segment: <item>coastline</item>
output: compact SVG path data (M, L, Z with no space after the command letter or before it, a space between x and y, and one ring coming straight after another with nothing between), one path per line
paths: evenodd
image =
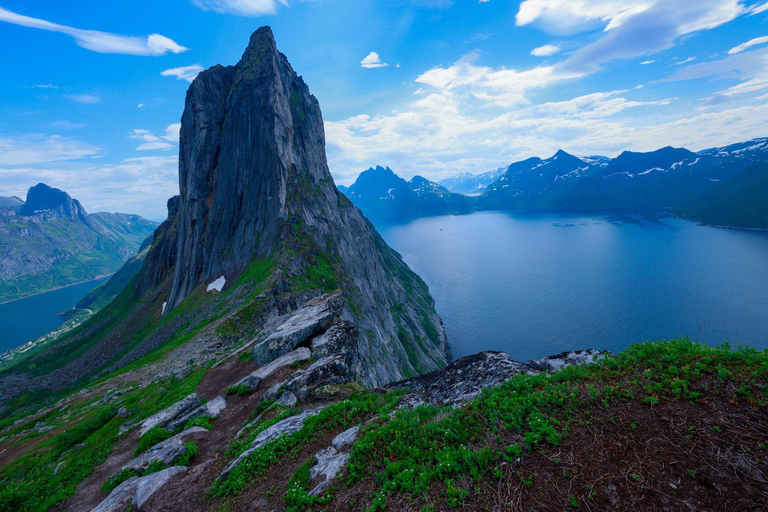
M42 295L50 292L67 288L78 285L87 283L108 277L111 277L115 273L111 273L94 277L94 278L65 285L66 286L60 286L43 291L27 295L14 299L2 302L0 302L0 306L6 304L26 299L32 297Z
M710 224L680 215L668 210L667 209L666 213L673 217L693 223L699 226L724 229L737 230L760 232L768 232L768 228L743 227L737 226L724 225Z

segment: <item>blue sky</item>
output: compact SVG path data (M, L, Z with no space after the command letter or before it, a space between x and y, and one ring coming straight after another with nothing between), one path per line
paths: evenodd
M165 200L177 192L178 125L189 81L202 67L236 64L252 31L264 24L272 26L279 46L319 100L326 124L329 164L338 184L350 184L359 172L373 165L388 165L405 178L420 174L435 181L460 172L484 172L530 156L549 156L560 148L578 155L599 154L614 156L624 150L648 151L671 144L695 150L768 135L768 0L389 0L143 0L121 1L0 0L0 50L3 64L0 97L0 195L24 195L28 187L42 181L70 192L90 211L125 211L159 220L165 217Z

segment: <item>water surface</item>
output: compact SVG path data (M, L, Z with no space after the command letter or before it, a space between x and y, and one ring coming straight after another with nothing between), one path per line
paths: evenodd
M768 346L768 233L711 228L674 218L655 215L539 213L533 214L486 212L469 215L425 218L402 224L377 224L382 236L430 286L456 358L484 350L501 350L523 361L581 347L618 351L635 342L675 338L683 335L708 344L747 344L761 349Z
M22 345L57 328L62 325L64 318L57 315L73 306L92 289L108 279L103 278L62 288L0 305L0 353Z

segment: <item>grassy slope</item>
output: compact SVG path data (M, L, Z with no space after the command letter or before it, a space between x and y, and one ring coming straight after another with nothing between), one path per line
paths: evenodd
M328 409L294 435L269 444L252 455L242 471L237 471L225 482L216 482L209 494L222 497L236 509L238 495L255 486L274 508L293 510L444 510L454 508L489 510L508 505L511 509L594 510L665 506L675 508L686 502L705 509L716 509L729 502L743 509L751 504L768 504L765 486L768 433L764 419L768 397L768 352L707 347L682 340L636 345L597 364L566 369L551 376L522 374L457 410L423 406L411 411L386 412L393 403L386 396L363 394ZM353 449L350 464L332 490L322 497L309 497L308 469L313 460L296 460L300 447L328 428L338 431L358 422L377 410L383 414L379 420L367 423ZM277 467L291 476L278 493L258 482L272 480L271 469ZM238 444L232 445L231 457L238 453Z
M18 220L4 224L4 241L0 242L0 253L6 252L2 247L7 244L7 250L18 250L19 243L33 253L52 260L49 265L36 264L35 270L26 274L0 281L0 303L85 281L117 271L129 256L136 253L145 238L152 233L156 225L143 219L127 225L121 216L104 215L96 218L105 233L99 234L85 225L65 219L59 219L43 222L23 222Z
M768 166L762 164L750 168L738 175L702 197L672 211L677 214L687 218L711 225L745 228L768 229Z

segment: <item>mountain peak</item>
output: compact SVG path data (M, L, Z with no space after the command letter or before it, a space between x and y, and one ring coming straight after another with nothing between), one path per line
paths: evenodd
M39 183L28 190L26 202L19 209L20 214L26 216L32 216L39 213L50 212L58 213L74 220L79 219L83 221L87 221L87 214L78 201L72 198L65 192L59 189L51 187L43 183Z

